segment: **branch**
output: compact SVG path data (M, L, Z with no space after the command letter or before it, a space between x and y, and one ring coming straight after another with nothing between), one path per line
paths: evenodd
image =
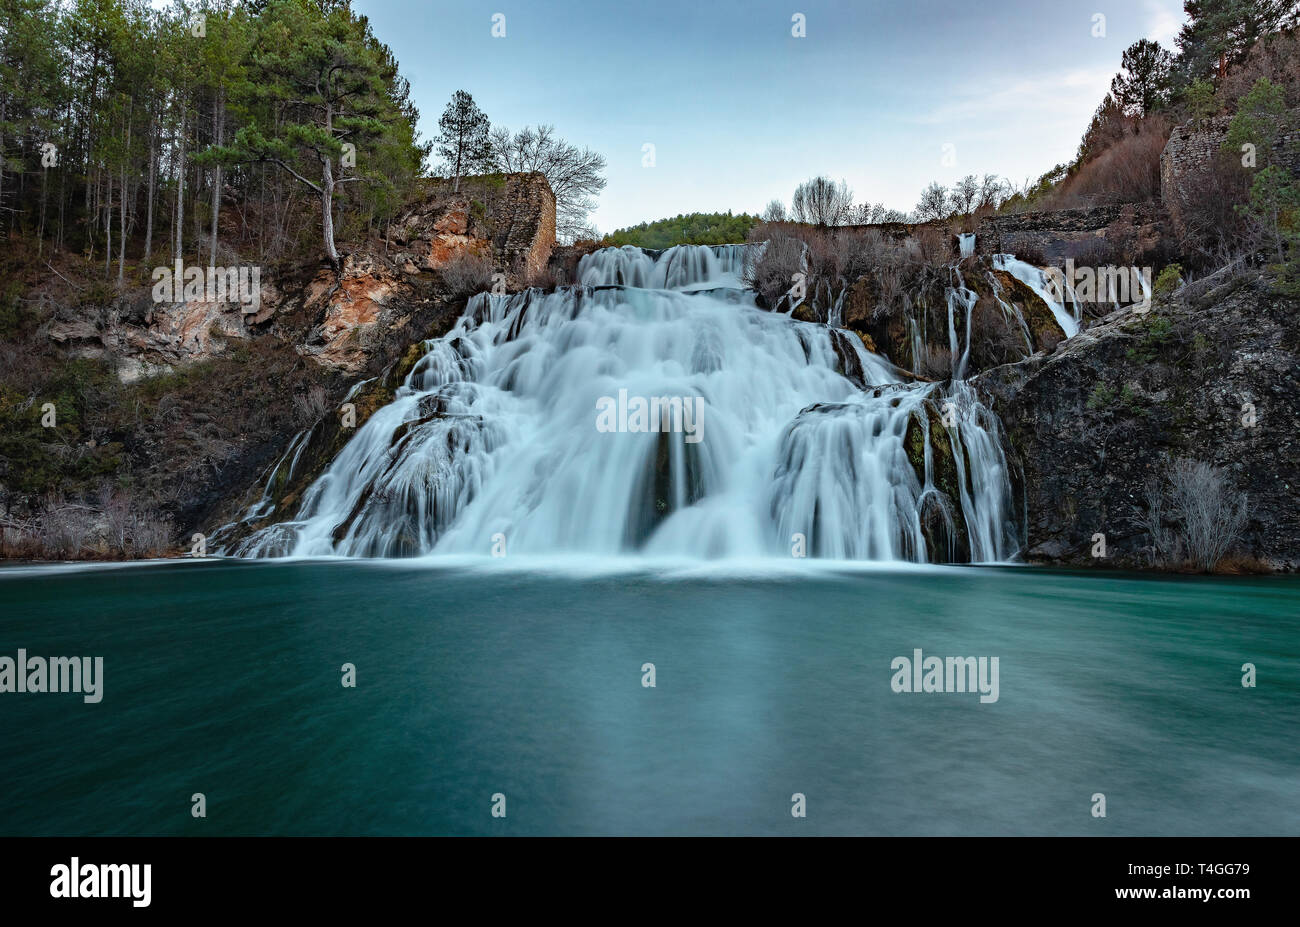
M301 182L308 186L316 192L323 195L324 191L320 186L302 176L295 171L287 164L280 159L276 158L259 158L258 161L273 163L281 167Z
M83 289L70 281L49 264L47 260L47 267L58 276L71 286L72 286L79 291Z

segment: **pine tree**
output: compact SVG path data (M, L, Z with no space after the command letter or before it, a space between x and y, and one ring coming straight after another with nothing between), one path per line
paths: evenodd
M248 123L237 131L231 146L213 146L214 155L227 163L259 162L275 165L320 197L323 241L328 262L336 269L341 265L335 242L334 219L334 193L340 185L364 179L362 174L335 177L334 161L354 151L360 164L362 147L384 138L403 117L390 95L385 62L365 20L357 18L344 3L332 7L322 18L308 0L273 0L261 17L254 54L260 90L287 118L275 124Z
M1177 40L1180 49L1182 81L1184 85L1195 79L1213 77L1217 84L1226 76L1228 64L1239 62L1259 38L1296 21L1298 5L1295 0L1186 0L1184 8L1189 21L1183 25Z
M1171 54L1156 42L1142 38L1124 51L1122 58L1122 70L1114 79L1111 86L1111 92L1122 109L1129 114L1144 117L1168 103L1170 74L1173 60Z
M444 159L454 178L453 190L458 190L460 177L487 168L491 161L490 124L488 118L478 107L470 94L462 90L457 90L439 120L438 154Z

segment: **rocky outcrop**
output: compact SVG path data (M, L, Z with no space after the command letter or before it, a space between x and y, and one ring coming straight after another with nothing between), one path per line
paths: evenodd
M1026 512L1029 560L1062 564L1149 567L1152 562L1152 541L1140 525L1148 481L1164 479L1173 458L1188 458L1216 465L1248 500L1249 520L1239 552L1283 571L1300 567L1300 514L1294 501L1300 488L1300 364L1300 306L1273 294L1268 280L1250 272L1206 292L1157 301L1149 314L1123 308L1048 353L982 373L973 381L1001 418L1021 473ZM1093 558L1096 534L1105 534L1106 559Z
M841 303L841 326L859 334L868 350L888 358L901 372L942 379L951 368L947 296L953 286L961 286L977 294L972 309L967 373L1021 360L1037 351L1052 350L1065 335L1046 303L1026 285L982 256L964 261L956 268L921 273L907 283L907 299L886 295L887 283L878 272L863 274L845 290ZM827 311L807 300L795 308L792 316L800 321L825 322ZM964 347L967 329L964 304L955 302L953 320ZM926 356L915 357L918 338Z
M201 299L171 302L154 302L148 291L68 318L56 318L48 327L48 337L72 356L101 359L112 362L122 383L134 382L142 376L218 356L226 351L231 339L247 339L272 316L281 297L275 285L264 281L260 288L260 303L251 313L238 302Z
M316 323L302 341L299 351L322 364L349 374L357 374L367 366L375 344L384 332L405 326L414 307L433 303L439 296L435 278L417 271L411 274L406 266L408 256L400 253L385 255L380 249L373 247L347 254L339 275L323 268L303 291L282 305L282 311L317 319Z
M463 253L476 254L489 258L496 270L506 274L512 286L544 270L556 242L556 198L542 172L513 174L495 174L463 178L457 191L446 181L429 181L421 202L397 219L389 229L389 240L402 254L404 268L409 272L440 270Z
M321 363L353 374L365 368L375 340L384 333L407 326L412 307L460 295L443 283L443 275L458 261L481 258L485 272L503 273L507 287L516 289L545 268L555 242L555 198L543 174L535 173L494 175L462 179L461 190L448 195L445 183L431 184L423 200L394 221L383 244L373 241L347 256L337 278L324 269L307 289L302 308L320 319L304 342L303 352Z

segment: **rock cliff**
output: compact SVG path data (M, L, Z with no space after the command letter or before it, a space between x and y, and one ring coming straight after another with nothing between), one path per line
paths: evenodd
M1293 570L1300 566L1300 440L1295 431L1300 418L1300 306L1273 293L1266 277L1246 272L1211 287L1186 288L1176 297L1158 299L1149 314L1123 308L1050 352L982 373L973 381L1002 419L1010 448L1018 459L1027 523L1027 560L1072 565L1149 567L1154 557L1153 540L1142 524L1148 482L1163 480L1175 458L1203 461L1219 468L1248 502L1248 522L1237 553L1277 570ZM1106 558L1093 557L1096 534L1105 535Z

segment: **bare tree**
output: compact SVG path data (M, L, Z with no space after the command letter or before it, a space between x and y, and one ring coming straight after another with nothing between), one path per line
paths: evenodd
M330 410L329 397L324 387L319 384L314 384L305 393L298 393L294 395L294 404L298 419L303 425L311 425L323 418Z
M1166 508L1165 489L1158 479L1153 478L1147 482L1144 492L1145 508L1136 512L1136 522L1151 537L1154 550L1154 559L1170 563L1183 560L1180 538L1167 522L1170 516Z
M795 191L792 203L793 220L797 222L813 224L824 227L842 225L848 222L852 208L852 193L844 180L835 182L824 176L817 176L799 185Z
M466 250L457 253L440 270L444 284L453 296L469 296L486 290L491 286L494 267L489 255Z
M1009 184L996 174L985 174L981 182L976 208L976 212L991 212L999 208L1002 203L1010 193Z
M868 202L864 202L853 207L851 211L851 222L856 225L877 224L888 220L884 218L888 212L882 203L872 204Z
M949 202L952 212L965 216L971 215L978 202L981 187L979 179L975 175L969 174L957 181L949 192Z
M1247 520L1247 502L1245 494L1232 490L1222 471L1204 462L1181 459L1175 462L1170 477L1174 509L1180 520L1189 555L1197 566L1206 571L1212 570L1240 537Z
M746 264L746 283L763 296L770 308L789 308L791 300L783 300L795 284L795 275L809 271L806 257L807 247L803 240L791 232L789 226L775 226L764 231L767 242L764 248L751 250L751 255L756 256Z
M915 210L914 215L917 222L925 222L944 219L951 215L948 206L949 201L947 188L937 182L933 182L923 191L922 196Z
M766 223L781 222L786 221L786 209L783 203L779 200L773 198L764 209L761 216L762 221Z
M129 498L125 493L115 490L109 484L101 488L99 501L104 523L104 532L109 545L115 549L125 550L131 538L131 524L132 516Z
M534 128L527 126L515 133L504 127L495 128L491 134L492 151L498 170L509 173L539 171L545 175L556 197L557 235L567 241L593 237L595 232L588 222L589 212L596 207L595 199L605 187L607 181L602 175L607 163L603 156L586 148L580 149L558 137L552 125L540 125Z

